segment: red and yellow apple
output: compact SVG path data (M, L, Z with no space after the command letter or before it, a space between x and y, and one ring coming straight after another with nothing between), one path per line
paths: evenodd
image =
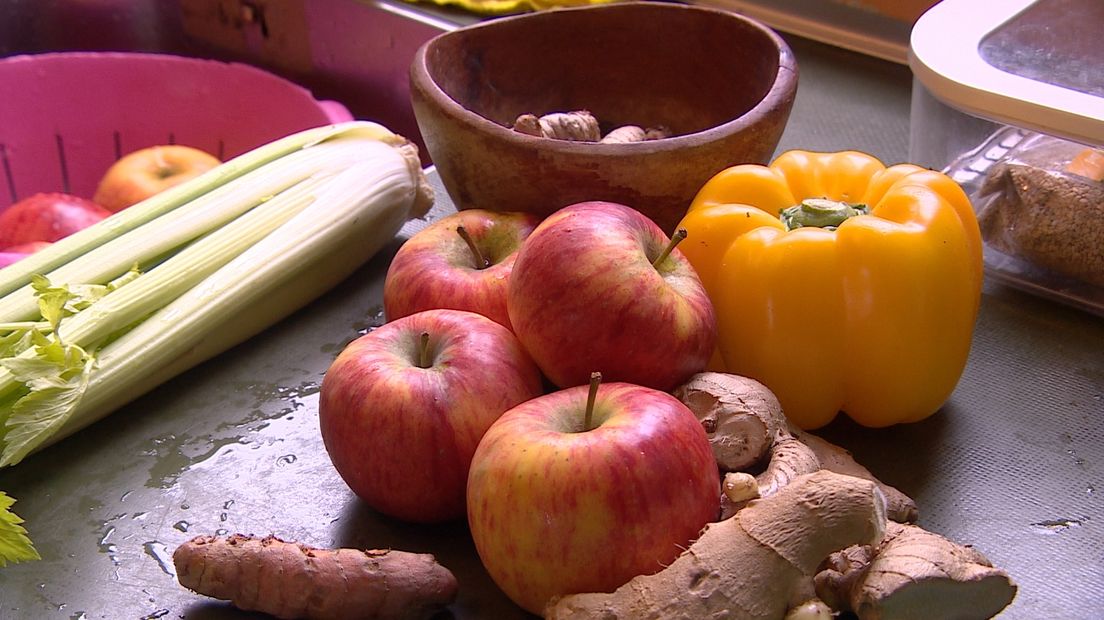
M602 384L593 396L591 428L584 427L591 388L580 386L558 391L523 403L506 412L487 430L472 459L468 483L468 523L479 555L494 582L519 606L538 615L551 597L572 593L612 591L638 574L652 574L671 562L696 538L703 525L718 518L720 493L719 472L704 430L692 412L672 395L649 388L623 383Z
M158 193L201 174L221 164L218 158L200 149L184 145L158 145L137 150L122 157L109 167L101 179L93 196L93 200L110 211L117 212Z
M319 412L322 440L335 468L354 493L379 512L403 520L415 522L439 522L464 517L465 489L470 460L484 432L503 412L542 393L541 374L509 329L472 312L444 309L421 312L388 323L348 344L328 369L321 387Z
M385 279L383 299L386 316L391 320L429 309L448 308L476 312L510 328L506 304L507 283L520 245L540 221L536 215L518 212L497 212L474 209L461 211L434 222L415 234L402 245L391 262Z
M99 205L84 198L60 192L34 194L12 204L0 214L0 248L5 248L38 242L54 242L104 219L113 214Z
M623 381L667 391L705 368L715 347L716 325L713 307L696 272L677 247L669 250L670 240L652 220L628 206L607 202L585 202L566 207L546 217L521 246L508 284L508 313L515 333L548 378L560 388L586 383L591 372L598 371L609 381Z

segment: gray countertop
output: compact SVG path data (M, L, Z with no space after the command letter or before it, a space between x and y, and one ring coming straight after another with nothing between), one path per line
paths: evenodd
M346 343L382 321L381 290L387 263L403 239L425 223L412 221L392 244L338 288L256 338L158 388L103 421L1 473L0 487L11 495L44 559L0 569L0 618L233 618L250 616L185 591L175 582L170 555L175 546L195 535L217 532L271 534L320 546L391 547L434 554L460 578L461 595L451 611L455 618L524 617L493 585L480 565L464 525L416 526L381 518L358 501L336 475L322 447L317 428L318 388L326 368ZM821 433L852 450L861 463L917 500L924 527L973 545L1010 573L1021 589L1004 618L1090 618L1104 613L1104 440L1104 320L989 282L985 287L970 360L958 388L942 411L921 423L878 430L864 429L840 419ZM906 67L790 37L801 71L800 89L780 149L865 150L891 163L907 159L911 76ZM443 190L431 218L452 210Z

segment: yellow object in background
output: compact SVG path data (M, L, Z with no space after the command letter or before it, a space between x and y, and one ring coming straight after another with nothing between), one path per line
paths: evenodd
M406 0L412 2L423 1L440 6L448 6L460 8L471 12L486 15L503 15L555 8L594 5L611 3L619 0L473 0Z
M982 246L975 214L964 191L948 176L909 164L887 167L874 157L859 152L818 153L789 150L768 166L741 164L718 173L702 187L679 226L689 232L680 248L698 271L717 311L719 338L714 368L755 378L774 391L791 421L805 430L825 426L842 410L863 426L880 427L923 419L940 409L956 386L967 360L979 304L982 279Z

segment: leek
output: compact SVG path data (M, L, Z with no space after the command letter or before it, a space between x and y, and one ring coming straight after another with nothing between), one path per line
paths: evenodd
M30 454L90 424L166 380L248 338L296 310L341 281L383 247L409 218L423 216L432 200L413 147L378 124L356 121L295 135L234 159L167 196L159 195L84 230L86 240L60 247L38 263L42 271L0 270L0 345L0 466L14 465Z

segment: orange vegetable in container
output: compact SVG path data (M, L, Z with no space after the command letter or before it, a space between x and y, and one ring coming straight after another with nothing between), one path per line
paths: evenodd
M719 339L712 367L757 379L774 391L791 421L805 430L825 426L842 410L863 426L880 427L923 419L941 408L956 386L967 360L979 303L982 278L981 240L975 215L965 192L947 176L906 163L887 167L870 155L852 151L832 153L788 151L768 166L741 164L718 173L702 187L679 226L689 232L680 249L695 266L717 310Z

